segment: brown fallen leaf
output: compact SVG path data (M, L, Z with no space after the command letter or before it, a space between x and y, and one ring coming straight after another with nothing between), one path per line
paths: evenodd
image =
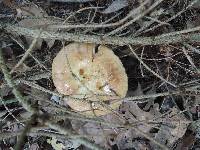
M18 22L18 25L22 27L35 29L39 29L42 28L42 30L46 30L48 31L47 25L50 24L61 23L58 19L54 19L47 16L49 15L43 10L39 7L33 3L29 3L31 4L28 6L23 6L17 9L18 11L18 18L22 18L22 20ZM39 38L36 43L34 49L41 49L41 46L43 41L44 40ZM46 41L49 47L52 47L54 43L55 40L49 39L48 41L46 38L45 42ZM30 45L32 42L33 38L29 37L26 37L27 44Z

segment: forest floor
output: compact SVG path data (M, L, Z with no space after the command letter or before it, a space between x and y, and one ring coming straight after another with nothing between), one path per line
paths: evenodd
M185 150L195 150L200 149L200 63L200 0L194 0L0 0L0 100L0 149L52 150L73 149L82 150L92 149L97 150L103 149L110 150L152 150L156 149ZM72 42L91 43L108 46L121 61L128 77L128 89L126 97L118 99L121 103L120 107L103 116L86 116L81 112L75 111L63 102L64 95L58 92L52 79L52 62L59 51L65 46Z

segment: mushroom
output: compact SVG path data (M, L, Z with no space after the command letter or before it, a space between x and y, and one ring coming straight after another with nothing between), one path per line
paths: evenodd
M72 43L62 48L53 61L52 68L52 78L55 86L58 92L65 95L70 95L70 99L69 97L64 98L64 102L70 106L74 110L83 114L90 116L99 116L104 115L109 113L120 106L121 102L116 100L117 99L125 97L127 92L128 86L127 76L124 68L119 58L114 54L112 50L105 46L96 46L95 44L83 43ZM104 106L107 105L107 107Z

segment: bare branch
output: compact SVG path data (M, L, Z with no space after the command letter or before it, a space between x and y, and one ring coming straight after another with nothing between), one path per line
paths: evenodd
M186 30L184 30L176 32L172 32L167 34L163 34L158 36L152 37L141 37L135 38L130 36L128 37L123 37L113 36L103 37L95 35L90 35L71 33L57 33L49 31L43 31L40 36L40 38L47 39L57 39L70 41L83 42L89 43L104 44L118 45L121 46L130 44L133 45L154 45L175 43L184 42L200 42L200 34L198 33L189 33L191 32L198 31L200 30L200 26ZM37 29L31 29L7 24L4 28L7 31L12 33L12 32L31 37L37 37L39 30ZM0 28L3 28L3 27L0 23Z

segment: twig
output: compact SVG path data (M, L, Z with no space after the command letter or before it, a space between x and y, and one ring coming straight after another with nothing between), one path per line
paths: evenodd
M27 123L23 131L20 135L19 139L15 147L15 150L19 150L23 149L24 143L25 145L25 140L26 136L30 130L32 126L32 123L34 123L36 119L36 115L34 113L31 117L31 118Z
M148 102L152 100L152 98L161 97L163 97L173 95L178 95L183 94L182 92L178 91L174 91L170 92L166 92L154 94L143 95L135 96L127 97L120 99L117 100L120 101L118 100L126 102L128 101L132 101L136 103L139 103ZM143 100L146 99L148 100Z
M154 45L175 43L184 42L200 42L200 34L198 33L188 33L189 31L187 30L187 34L183 34L179 32L172 32L169 34L165 34L153 37L140 37L136 38L132 37L122 37L114 36L110 37L110 36L104 38L100 36L94 35L90 35L71 33L56 33L49 31L43 31L40 36L40 38L47 39L63 39L68 41L83 42L89 43L104 44L118 45L121 46L130 44L133 45ZM9 32L14 32L20 34L18 35L23 35L33 37L37 37L38 35L39 30L37 29L32 29L21 27L14 25L10 25L8 24L4 25L0 24L0 28L3 28ZM194 28L190 29L190 30L194 31ZM186 31L185 30L181 30L184 31Z
M21 41L20 42L18 38L14 38L16 37L11 35L9 36L22 48L25 52L26 50L26 49L24 45L23 45ZM29 54L38 64L38 65L42 67L46 70L48 69L35 57L30 53Z
M95 10L99 8L104 8L102 7L86 7L82 8L75 12L69 15L62 23L63 26L70 18L83 11L91 9L95 9ZM57 29L58 29L58 28L57 27Z
M98 124L104 125L110 127L123 127L125 126L121 123L122 124L118 123L117 124L115 123L111 123L113 122L106 121L102 119L94 118L89 118L84 116L74 115L68 115L65 114L61 115L54 115L52 118L52 120L59 118L60 119L67 119L81 121L85 121Z
M104 36L104 37L107 36L113 35L122 30L126 27L130 25L136 21L143 17L148 13L151 11L161 3L162 3L163 0L158 0L153 4L152 5L152 6L142 13L140 13L133 19L123 25L112 31Z
M189 44L185 43L184 44L185 48L186 47L192 51L198 54L200 54L200 50L196 48Z
M72 138L76 138L73 140L77 140L77 142L84 145L93 150L103 150L103 148L100 148L97 144L93 143L92 143L88 140L85 138L80 138L82 137L78 138L76 136L76 134L75 134L70 130L62 127L57 124L56 124L51 121L46 121L45 124L49 126L51 128L56 130L65 135L71 136L69 137Z
M41 129L37 127L34 127L29 130L31 131L26 134L29 136L43 136L52 137L66 139L68 139L71 138L65 135L60 134L53 132L49 132L43 130L45 129ZM20 136L21 135L23 131L19 131L15 132L4 132L0 134L0 140L3 140L11 138L18 136ZM82 135L77 135L73 137L81 138L79 137L85 137Z
M136 58L136 60L137 58L139 62L149 71L158 78L165 82L166 83L174 87L175 87L177 86L173 84L162 77L151 69L142 61L134 51L132 47L131 46L130 44L129 47L131 51Z
M13 114L10 110L6 105L3 100L1 96L0 98L0 102L4 105L4 107L11 116L19 123L21 122L13 115ZM21 125L23 126L22 122Z
M75 100L81 100L83 99L72 97L76 95L64 95L57 92L52 91L38 85L33 82L27 81L23 79L18 79L16 82L15 80L16 84L22 83L34 88L49 94L54 95L59 97L63 97L67 98L67 97L71 98Z
M144 17L148 19L153 23L156 22L163 25L169 25L171 24L158 20L158 16L157 18L150 17L148 16Z
M60 97L63 97L63 95L56 92L54 92L45 88L38 85L33 82L28 81L21 79L20 79L16 81L16 84L22 83L34 88L44 92L50 94Z
M188 87L190 85L198 85L200 81L200 79L196 79L186 82L184 82L178 85L181 86L184 87L182 86Z
M41 32L38 33L38 34L34 39L31 44L29 48L25 53L18 63L14 66L10 73L11 75L15 70L15 69L19 67L24 61L26 59L33 49L35 45L36 44Z
M150 1L148 0L146 0L142 3L141 3L139 7L130 11L128 15L122 19L116 22L112 23L104 24L107 22L103 22L99 24L68 24L56 25L58 24L54 25L49 25L48 28L57 29L63 29L78 28L104 28L109 27L118 26L122 24L126 21L131 17L134 16L143 9L145 5ZM67 17L66 21L64 21L65 23L68 19Z
M17 99L22 105L25 109L32 113L33 113L37 110L33 107L31 107L31 106L25 98L24 100L24 98L21 94L17 89L16 85L15 84L12 80L11 75L10 75L6 66L3 58L2 50L0 47L0 68L1 68L4 75L4 77L9 86L13 89L12 91L15 96Z
M39 80L45 78L50 78L51 76L51 72L42 72L44 73L37 74L27 77L27 80L33 80L31 81Z
M45 72L40 74L39 73L31 76L29 76L25 78L16 78L15 81L14 81L17 86L19 84L24 81L24 84L26 84L26 80L28 80L27 82L30 82L31 85L33 86L36 85L35 83L31 84L32 82L29 81L35 81L35 80L39 80L44 78L47 79L51 77L51 73L50 72ZM8 85L6 83L4 83L1 85L1 88L2 88ZM17 100L13 100L13 102L17 101ZM28 85L29 83L27 83ZM47 93L49 92L47 91ZM7 103L6 101L5 103ZM27 79L25 80L25 79ZM38 87L39 88L39 87ZM58 93L57 93L58 94ZM11 102L11 101L10 101ZM1 104L1 103L0 104Z
M200 74L200 70L197 68L193 62L192 58L188 55L188 53L185 48L186 47L182 47L182 50L185 55L187 59L188 60L195 71Z
M187 7L180 11L175 15L166 20L165 23L167 23L173 20L184 12L189 8L195 4L195 3L199 1L200 0L194 0L191 2L190 3ZM159 27L163 25L164 24L159 24L157 25L142 32L138 34L137 35L138 31L135 35L134 33L134 36L137 36L142 33L144 34L144 33L154 30Z
M176 35L179 35L188 33L193 32L200 31L200 26L198 26L196 27L187 29L175 32L172 32L165 34L160 35L160 38L167 37L172 37Z

